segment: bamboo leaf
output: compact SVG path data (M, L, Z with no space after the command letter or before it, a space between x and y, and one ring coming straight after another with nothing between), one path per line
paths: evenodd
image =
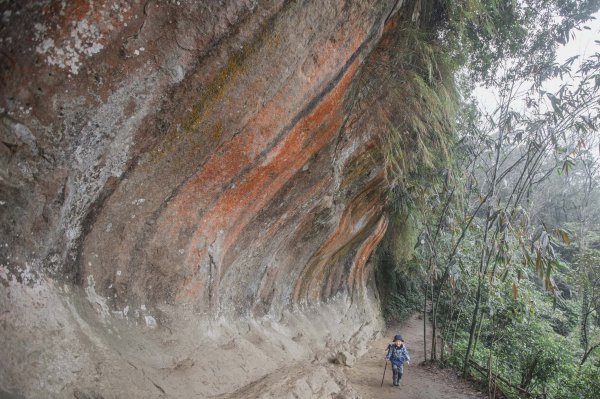
M569 234L566 230L560 228L556 228L555 231L556 235L560 238L562 242L568 245L570 245L571 241L571 238Z
M549 99L551 104L554 111L558 116L562 118L563 116L563 110L562 110L560 101L557 97L550 93L546 93L546 94Z
M535 267L536 272L539 273L542 269L543 265L543 261L542 257L540 253L538 253L536 258Z

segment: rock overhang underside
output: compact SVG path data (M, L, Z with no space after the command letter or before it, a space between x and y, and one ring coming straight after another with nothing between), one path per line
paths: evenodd
M385 209L387 183L379 146L386 129L380 117L395 106L386 101L381 63L394 56L385 39L401 27L397 17L412 6L401 1L318 1L298 2L241 0L224 2L150 1L141 2L73 1L1 3L0 190L0 285L3 335L0 393L37 397L170 397L207 396L244 397L239 390L250 385L258 398L262 381L273 381L270 391L303 397L322 397L344 390L343 376L327 361L340 350L359 349L381 326L370 256L386 232L388 221ZM292 361L314 363L313 371L292 376L284 370Z

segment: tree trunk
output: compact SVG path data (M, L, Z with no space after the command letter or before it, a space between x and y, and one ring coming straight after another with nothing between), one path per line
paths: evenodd
M482 327L482 322L484 314L484 312L480 311L478 323L477 333L475 337L475 341L474 342L472 351L475 352L478 344Z
M490 348L489 352L487 364L488 370L487 380L488 384L488 399L493 399L494 394L495 392L495 388L493 382L494 381L492 369L492 351Z
M480 303L482 286L482 277L483 276L479 275L478 280L478 286L475 301L475 308L473 312L472 319L469 332L469 339L467 349L465 355L463 370L463 377L466 378L468 374L470 356L471 354L471 349L473 344L477 322L477 316L479 312Z
M452 351L453 352L456 335L458 328L459 323L462 312L462 308L460 308L459 311L456 321L450 344L450 347Z
M581 366L585 363L589 356L593 351L599 347L600 347L600 343L599 343L590 347L584 354L580 363L580 367Z
M589 347L588 333L589 325L589 293L587 285L584 288L582 296L582 315L581 328L580 341L584 352L587 352Z
M428 282L426 279L425 288L424 292L425 291L423 307L423 329L424 351L424 359L426 362L427 358L427 332L426 334L427 328L427 296L428 286Z
M432 282L431 286L431 290L432 316L432 323L431 358L432 362L437 360L437 341L436 337L437 333L437 311L436 307L434 303L434 288Z

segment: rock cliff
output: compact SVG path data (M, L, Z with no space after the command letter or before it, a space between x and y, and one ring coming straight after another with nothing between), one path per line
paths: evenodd
M394 112L386 93L387 82L393 75L393 37L403 27L399 17L418 18L420 3L391 0L325 1L242 0L199 2L189 0L105 1L46 1L1 2L0 101L0 277L1 349L0 394L28 397L261 397L325 397L352 392L329 359L340 350L358 351L381 325L370 257L389 225L385 207L387 181L380 148L386 129L381 117ZM312 369L294 373L295 362L313 363Z

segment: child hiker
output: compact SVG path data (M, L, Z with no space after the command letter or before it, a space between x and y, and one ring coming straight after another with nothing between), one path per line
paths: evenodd
M393 386L399 386L399 384L403 374L403 365L405 361L408 366L410 359L410 357L407 350L401 335L395 335L392 343L388 345L386 359L390 361L392 365L393 373Z

